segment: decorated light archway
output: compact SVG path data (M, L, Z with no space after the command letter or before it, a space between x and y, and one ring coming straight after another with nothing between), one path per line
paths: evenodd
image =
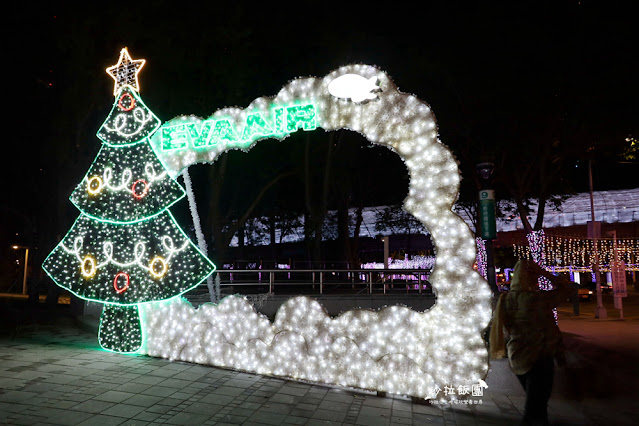
M164 124L151 138L151 145L171 175L176 176L191 164L213 162L222 153L231 149L249 150L260 138L283 138L295 131L350 129L360 133L372 142L392 149L405 161L411 177L408 196L403 206L428 228L437 247L437 261L430 279L438 297L437 306L421 314L404 307L390 307L378 312L353 310L331 319L316 301L304 297L292 298L280 308L273 324L258 315L248 303L239 297L227 297L218 305L205 305L195 310L185 302L164 304L162 308L146 307L144 316L150 335L146 349L149 354L230 367L248 371L432 398L435 386L476 384L487 372L487 353L481 335L490 318L490 292L486 283L472 268L475 257L475 241L466 224L451 209L457 198L460 178L456 161L450 151L438 141L435 119L429 106L414 96L400 92L385 72L370 65L347 65L321 78L299 78L286 85L276 96L257 98L246 108L223 108L205 120L192 116L179 117ZM181 335L167 319L178 316L188 318L188 337Z
M143 340L139 353L297 379L430 398L436 398L438 388L472 389L485 377L488 367L488 355L481 333L489 323L491 293L487 284L473 268L475 257L475 241L466 223L451 210L458 195L460 176L455 157L438 139L434 116L429 106L414 96L400 92L386 73L371 65L347 65L321 78L301 78L291 81L275 96L255 99L247 108L222 108L206 119L186 115L166 122L147 139L172 181L191 164L214 162L223 152L233 149L247 150L260 140L268 138L282 139L296 131L349 129L360 133L373 143L385 146L397 153L405 162L410 175L409 193L403 206L428 228L437 247L437 258L430 280L438 298L436 306L425 312L416 312L406 307L394 306L377 311L354 309L331 319L317 301L307 297L294 297L280 307L273 323L261 315L242 296L228 296L217 304L207 303L195 309L182 297L139 304ZM171 270L167 262L149 259L149 276ZM147 196L148 184L133 183L131 193ZM124 111L130 103L138 100L136 92L121 98ZM89 193L101 184L89 179L85 184ZM112 284L116 291L128 286L128 282ZM141 126L145 117L131 115ZM94 270L92 261L86 261L86 270Z

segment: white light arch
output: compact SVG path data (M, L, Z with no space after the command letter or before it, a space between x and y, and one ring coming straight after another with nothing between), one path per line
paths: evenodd
M145 341L142 352L152 355L316 382L376 390L425 398L436 398L435 387L475 385L488 374L488 353L481 335L491 317L491 294L488 285L472 268L475 258L475 240L467 225L451 209L458 196L460 177L456 161L450 150L438 140L435 119L430 107L413 95L401 93L384 72L370 65L347 65L321 78L302 78L291 81L273 98L258 98L245 109L223 108L206 120L191 116L178 117L164 124L163 129L171 127L183 148L163 150L168 132L157 131L150 143L173 178L191 164L211 162L228 149L250 149L258 140L244 142L220 140L203 148L190 148L197 136L200 144L205 144L204 128L219 120L232 123L238 133L248 126L246 118L260 116L277 128L278 108L289 105L313 105L316 125L327 131L347 129L359 132L373 143L390 148L404 160L410 175L409 192L403 206L427 227L437 248L437 259L429 279L437 295L437 305L422 314L405 307L393 306L380 311L352 310L331 319L315 300L305 297L292 298L280 308L273 323L257 313L243 297L229 296L216 305L206 304L195 309L182 298L140 306ZM287 137L283 132L270 137Z

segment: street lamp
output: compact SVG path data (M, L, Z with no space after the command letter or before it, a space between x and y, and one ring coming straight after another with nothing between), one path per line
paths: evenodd
M494 246L493 241L496 237L495 200L494 191L492 188L492 177L495 167L493 162L483 162L476 165L477 172L481 179L481 189L479 192L479 214L480 236L485 241L487 270L487 277L489 285L495 297L499 294L496 283L496 276L494 260Z
M14 245L11 247L15 250L21 249L21 248L25 249L24 273L23 276L23 289L22 294L26 295L27 293L27 282L28 262L29 248L25 246Z
M482 180L482 187L492 182L491 181L492 175L494 171L494 163L490 162L483 162L476 165L476 169Z

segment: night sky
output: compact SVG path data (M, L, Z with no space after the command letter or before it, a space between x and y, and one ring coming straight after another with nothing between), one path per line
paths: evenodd
M283 2L264 2L259 7L232 1L233 6L184 4L159 0L147 5L136 2L105 2L81 8L53 6L17 6L7 14L16 29L8 34L4 60L5 96L11 111L2 170L5 187L0 200L3 222L2 245L34 238L49 249L52 245L50 227L64 234L77 213L68 201L66 212L56 206L59 196L65 200L87 171L101 144L94 135L111 108L113 81L103 70L117 62L120 49L126 45L132 57L148 60L140 75L142 98L163 122L183 113L206 117L223 106L245 106L257 97L275 95L286 82L299 76L322 76L348 62L374 64L388 73L403 92L413 93L431 106L437 118L441 140L454 151L466 170L465 158L474 161L497 156L505 145L533 144L552 136L571 148L569 160L562 164L578 192L586 189L586 147L595 155L595 189L636 188L636 165L617 164L627 136L639 137L636 16L626 4L601 1L521 2L492 3L422 2L403 7L398 1L360 7L316 1L312 6L286 8Z

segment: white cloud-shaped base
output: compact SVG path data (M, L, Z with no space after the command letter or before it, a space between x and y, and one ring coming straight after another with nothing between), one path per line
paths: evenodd
M316 300L304 296L294 297L280 307L273 323L263 315L258 313L243 296L228 296L217 305L208 303L194 309L188 301L179 297L163 302L140 305L144 338L142 353L152 356L229 368L262 374L426 398L432 397L432 388L436 386L470 384L483 376L471 372L478 356L469 353L470 365L463 365L469 377L459 376L457 383L440 383L433 377L432 372L452 370L461 360L442 356L442 347L435 342L441 338L433 326L431 311L420 313L405 307L391 306L376 312L368 310L352 310L332 319ZM474 351L485 352L483 342L477 334L474 338ZM456 344L468 347L470 342L459 337Z

